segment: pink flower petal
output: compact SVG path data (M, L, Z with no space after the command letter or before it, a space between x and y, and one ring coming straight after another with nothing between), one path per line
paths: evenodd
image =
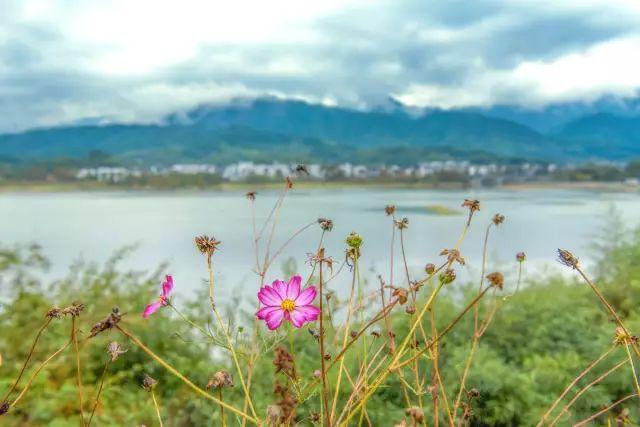
M317 320L320 313L319 309L313 306L303 306L301 307L296 307L290 314L291 318L291 322L294 327L298 328L302 327L305 323Z
M287 284L287 298L295 301L300 293L300 288L302 277L298 275L294 275L294 276L290 278L289 282Z
M158 301L155 302L148 305L147 305L143 313L143 317L146 318L148 317L160 308L163 305Z
M299 295L295 301L296 306L302 306L310 304L313 302L317 295L316 287L312 286L309 286L302 291Z
M267 327L271 330L275 330L276 329L281 325L284 318L284 310L280 309L271 312L267 315L265 320L266 320Z
M307 321L316 321L320 314L320 309L312 305L303 305L305 306L300 306L295 308L295 310L304 314L306 318Z
M280 295L282 301L283 300L287 298L287 285L284 281L280 280L275 280L272 284L273 289Z
M276 310L281 310L281 307L277 306L268 306L259 310L256 314L257 319L265 320L268 314Z
M168 295L172 290L174 286L173 279L171 275L166 275L165 280L162 284L162 296L167 297Z
M280 296L273 288L269 286L264 286L266 287L262 287L258 293L258 298L263 305L270 306L279 306L283 300Z

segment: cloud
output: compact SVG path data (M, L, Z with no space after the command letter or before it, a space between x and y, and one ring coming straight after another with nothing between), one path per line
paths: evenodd
M210 102L224 102L239 96L275 95L361 108L372 107L393 96L412 106L452 107L506 103L534 107L560 101L589 101L604 95L633 96L640 88L640 5L633 0L604 1L592 0L554 2L478 0L474 1L376 0L324 1L298 0L214 2L207 0L184 0L180 2L159 2L148 0L87 0L81 1L7 0L0 18L0 131L14 131L32 127L58 125L92 118L100 121L152 122L171 112Z

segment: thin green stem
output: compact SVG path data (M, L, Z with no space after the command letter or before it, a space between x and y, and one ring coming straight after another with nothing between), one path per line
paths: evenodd
M97 394L96 397L94 405L87 424L87 427L90 427L97 407L99 403L99 401L103 387L109 365L111 361L110 359L107 359L102 373Z
M544 423L547 418L566 395L578 382L581 379L586 375L597 365L602 361L617 347L612 346L600 356L589 364L563 391L556 399L542 417L536 426L537 427L541 427Z
M220 405L251 422L255 425L260 425L260 421L248 414L222 401L206 392L196 385L158 355L157 355L147 347L136 337L126 330L120 325L116 325L116 328L124 335L142 350L158 363L183 382L195 392L203 397L212 401Z
M39 330L36 336L32 345L25 361L17 378L8 392L7 392L1 402L7 401L11 394L16 388L23 375L30 360L34 352L36 346L42 334L52 321L52 317L48 317L47 319Z
M157 400L155 396L155 393L152 387L151 391L151 395L154 405L158 420L160 427L163 427L163 424L159 406Z
M629 349L629 344L626 344L625 347L626 352L628 356L628 358L632 372L634 382L633 382L636 392L637 393L640 399L640 384L638 383L638 379L635 368L634 362L631 353Z
M39 366L32 374L23 389L13 402L11 403L11 407L15 407L24 396L29 389L32 383L40 371L55 358L61 353L70 345L72 344L73 340L69 339L64 345L51 355L43 362Z
M73 340L76 359L76 378L77 382L78 402L80 414L81 424L83 427L86 425L84 416L83 405L83 396L81 372L81 368L80 355L77 335L76 322L76 317L72 315L72 340Z

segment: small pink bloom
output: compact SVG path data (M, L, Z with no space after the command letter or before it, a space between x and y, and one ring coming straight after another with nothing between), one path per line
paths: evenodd
M161 294L156 301L146 306L146 307L143 313L143 317L146 318L162 307L168 305L168 296L172 290L174 285L173 283L173 279L171 275L166 275L165 279L162 284Z
M294 327L298 328L302 327L305 323L316 321L320 313L319 309L311 304L316 297L317 293L315 286L310 286L301 291L301 276L295 275L286 283L280 280L274 281L271 286L265 286L261 288L257 295L260 302L266 306L262 308L256 313L258 319L264 320L270 330L275 330L282 324L283 320L289 320Z

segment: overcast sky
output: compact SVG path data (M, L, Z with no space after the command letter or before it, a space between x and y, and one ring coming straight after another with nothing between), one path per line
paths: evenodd
M376 106L392 96L412 106L460 107L508 103L537 108L553 102L592 101L603 95L634 96L640 88L640 0L552 0L512 1L342 0L232 0L0 0L0 132L90 120L133 122L154 121L169 112L238 97L272 95L360 108Z

